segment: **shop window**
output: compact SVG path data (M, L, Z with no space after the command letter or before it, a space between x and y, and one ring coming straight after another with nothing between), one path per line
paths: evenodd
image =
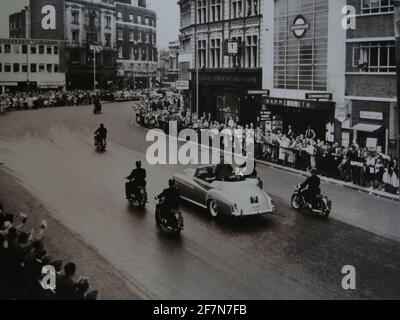
M359 72L396 72L395 50L395 46L394 42L371 42L369 43L362 43L357 46L353 48L353 67L358 68Z
M361 0L361 8L362 14L369 14L378 13L393 12L394 8L393 4L394 0Z

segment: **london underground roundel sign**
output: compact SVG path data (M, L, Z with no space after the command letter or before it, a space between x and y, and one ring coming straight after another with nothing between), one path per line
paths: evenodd
M302 38L310 28L310 25L302 15L298 15L294 20L292 27L289 29L292 31L296 38Z

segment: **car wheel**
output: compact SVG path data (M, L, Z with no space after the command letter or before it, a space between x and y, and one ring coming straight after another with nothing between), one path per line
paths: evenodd
M219 215L219 211L217 202L213 199L211 199L208 203L208 210L210 215L214 218L215 218Z

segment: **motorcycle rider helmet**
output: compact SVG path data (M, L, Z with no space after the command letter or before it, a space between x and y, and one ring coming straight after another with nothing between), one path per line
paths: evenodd
M169 180L169 186L171 187L175 187L176 183L175 178L174 180L173 178Z

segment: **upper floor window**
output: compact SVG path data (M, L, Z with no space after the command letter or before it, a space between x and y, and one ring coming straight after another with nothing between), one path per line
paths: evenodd
M237 18L241 18L242 16L243 4L242 0L232 0L232 18L236 19Z
M353 48L353 68L359 68L360 72L396 72L395 46L395 42L369 42L367 43L361 43L357 46Z
M222 20L221 19L222 11L222 7L221 0L211 0L211 21L213 22Z
M393 12L394 9L393 4L393 0L361 0L361 8L362 14L380 13L387 12Z
M198 0L197 17L197 23L206 23L208 19L207 18L207 0Z
M111 18L110 16L106 16L105 19L105 28L107 29L111 29Z
M72 11L72 23L75 24L79 24L79 12L77 11Z

